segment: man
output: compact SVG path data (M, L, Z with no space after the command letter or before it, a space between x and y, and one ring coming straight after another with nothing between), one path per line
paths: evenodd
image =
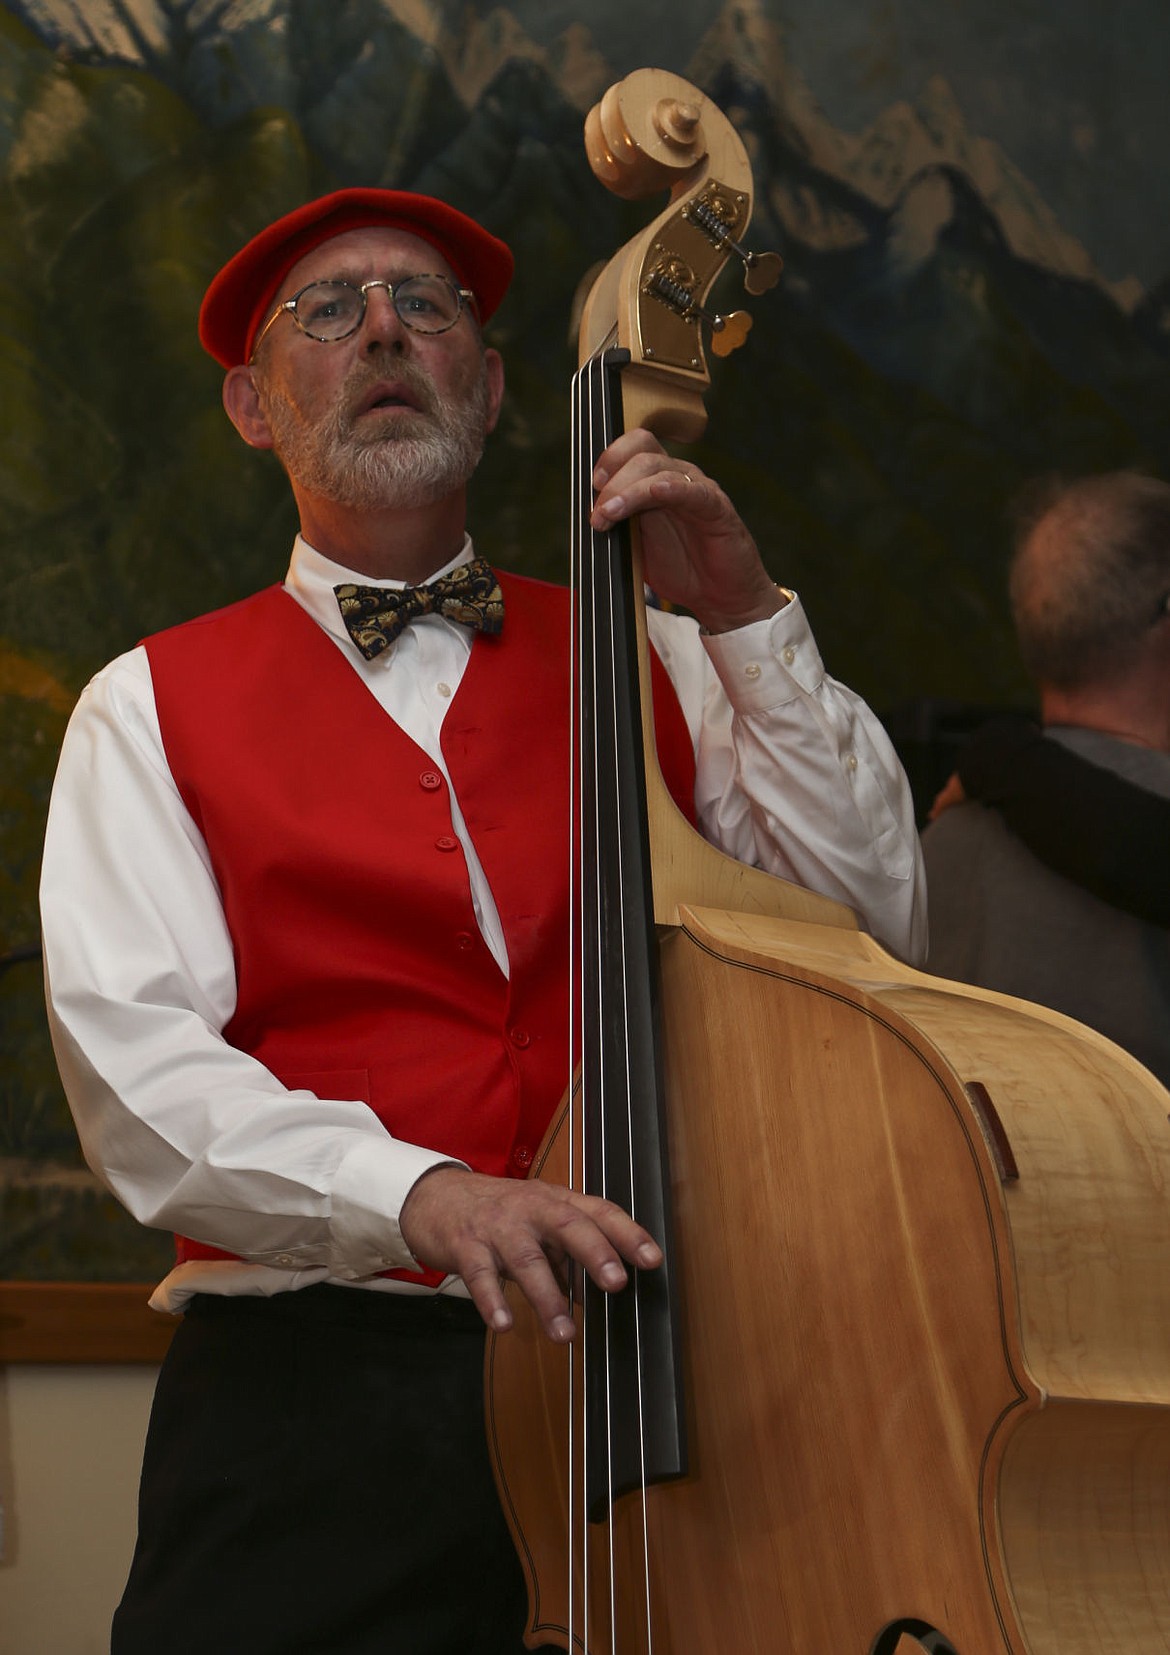
M140 1220L179 1231L179 1262L152 1302L184 1314L159 1385L144 1468L139 1547L115 1626L115 1655L176 1650L519 1651L520 1576L490 1482L479 1406L483 1326L509 1327L502 1280L516 1281L555 1341L571 1337L561 1271L575 1263L611 1292L661 1259L656 1240L614 1206L522 1178L569 1075L566 594L476 563L464 528L466 485L501 408L504 367L479 333L505 293L513 261L502 243L439 201L398 192L350 189L308 204L255 236L212 282L201 312L201 339L225 369L224 407L246 443L275 450L288 472L302 524L285 585L151 640L101 673L83 696L63 749L46 844L43 898L48 982L58 1057L90 1162ZM652 616L663 766L677 797L722 848L853 904L892 947L911 955L923 945L920 871L907 786L883 732L855 697L825 676L797 600L773 586L750 536L718 486L635 430L601 456L593 521L600 530L639 514L653 587L699 617ZM429 582L410 625L387 638L386 595Z
M1170 1085L1170 940L1164 864L1170 817L1170 485L1142 475L1120 472L1038 487L1022 513L1011 571L1011 600L1023 659L1038 686L1042 729L1000 722L977 734L936 806L924 839L931 913L930 970L1052 1006L1114 1039Z

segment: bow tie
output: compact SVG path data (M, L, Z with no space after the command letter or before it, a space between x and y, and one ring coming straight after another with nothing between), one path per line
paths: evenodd
M503 597L495 573L486 561L479 557L426 585L396 589L345 584L333 588L342 617L353 642L367 660L371 660L388 648L411 621L432 613L490 635L499 634L503 624Z

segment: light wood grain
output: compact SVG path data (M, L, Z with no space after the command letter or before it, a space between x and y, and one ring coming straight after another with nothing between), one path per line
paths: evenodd
M942 1631L962 1655L1087 1655L1166 1647L1170 1592L1170 1251L1163 1200L1169 1172L1166 1092L1127 1055L1051 1011L934 980L896 961L860 932L687 907L662 942L672 1174L678 1228L692 1462L687 1480L623 1502L590 1544L591 1651L606 1655L608 1548L621 1563L622 1650L646 1651L639 1581L648 1577L657 1655L727 1648L777 1655L868 1647L882 1629L910 1616ZM521 1410L527 1433L548 1429L548 1456L565 1460L569 1367L552 1384L542 1379ZM999 1108L1020 1168L1019 1182L1003 1187L963 1083L982 1078ZM568 1599L549 1589L563 1537L541 1534L551 1553L534 1641L567 1633ZM745 1057L767 1038L785 1057L765 1080ZM517 1533L524 1534L526 1490L511 1489ZM507 1354L540 1344L530 1327ZM559 1500L568 1515L568 1472L562 1464Z
M670 203L603 268L586 299L579 330L579 362L617 344L630 352L632 371L623 377L624 428L643 426L672 441L692 441L702 434L707 419L702 399L709 385L699 321L693 322L693 364L673 367L655 360L645 341L644 311L653 315L660 301L647 300L642 290L643 273L667 217L674 217L710 176L751 198L752 180L750 161L735 129L696 87L668 71L643 68L612 87L586 121L586 150L593 170L615 194L631 200L670 191ZM662 134L662 112L687 106L699 116L686 141L668 141Z
M1022 1654L1025 1646L1009 1628L1009 1596L987 1528L995 1523L986 1468L997 1462L1008 1418L1038 1404L1001 1305L1011 1249L989 1158L957 1085L895 1020L820 980L728 962L688 928L666 936L662 951L672 1172L680 1253L691 1469L685 1482L651 1490L645 1503L656 1651L866 1649L883 1627L912 1614L944 1628L960 1650ZM624 1651L651 1647L640 1631L642 1503L629 1499L615 1511L612 1543L633 1568L620 1571ZM765 1032L787 1055L766 1077L747 1058ZM604 1589L593 1606L594 1655L606 1650ZM557 1408L546 1396L521 1409L528 1431ZM591 1578L605 1581L607 1534L592 1546ZM869 1075L866 1097L851 1099L851 1074ZM542 1635L566 1613L545 1603ZM748 1200L729 1201L747 1170ZM513 1489L521 1534L525 1491Z
M1012 1238L1022 1340L1029 1371L1043 1391L1053 1396L1170 1404L1170 1095L1138 1061L1102 1036L1048 1008L932 977L895 960L870 938L816 927L763 923L754 915L693 911L686 920L707 941L737 957L821 971L831 962L837 980L864 991L918 1030L961 1081L985 1084L1006 1130L1020 1169L1020 1179L1001 1192Z
M1164 1408L1054 1402L1022 1425L1007 1447L1000 1490L1000 1514L1005 1549L1011 1561L1016 1598L1032 1655L1066 1655L1070 1651L1094 1651L1098 1655L1131 1655L1170 1649L1170 1525L1167 1496L1170 1479L1170 1413Z
M929 977L893 959L869 938L811 926L786 926L751 915L684 912L683 923L706 944L745 960L803 973L834 965L832 980L865 994L912 1027L960 1082L979 1080L987 1087L1006 1130L1019 1171L1018 1180L996 1189L1009 1228L1012 1268L1004 1314L1016 1323L1028 1382L1040 1395L1041 1407L1016 1411L1006 1440L1002 1476L989 1476L985 1494L992 1501L991 1538L996 1534L1029 1655L1121 1655L1122 1650L1170 1648L1170 1159L1170 1095L1135 1059L1103 1037L1047 1008Z

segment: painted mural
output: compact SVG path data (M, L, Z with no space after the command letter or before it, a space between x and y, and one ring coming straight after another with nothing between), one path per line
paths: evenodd
M82 1167L49 1052L40 997L35 890L39 845L56 750L75 695L102 663L149 632L279 579L295 524L278 470L239 443L219 408L218 371L196 344L193 319L207 278L259 225L322 189L370 182L440 193L508 239L518 255L518 279L490 331L509 364L509 406L473 494L472 532L490 558L553 579L566 571L568 323L577 283L657 209L617 202L591 176L581 141L583 115L613 80L648 63L683 73L728 112L749 146L758 187L751 246L783 254L781 285L753 302L749 345L716 368L700 462L725 483L760 539L776 579L802 590L828 665L885 715L914 773L920 734L968 708L1020 704L1028 694L1010 639L1002 585L1007 502L1034 473L1134 465L1170 475L1170 221L1164 211L1170 116L1163 85L1170 21L1160 0L697 0L677 0L668 27L625 1L512 0L4 0L0 10L0 387L5 412L0 492L0 1276L88 1279L152 1277L166 1265L167 1243L126 1221ZM738 303L730 273L715 298Z

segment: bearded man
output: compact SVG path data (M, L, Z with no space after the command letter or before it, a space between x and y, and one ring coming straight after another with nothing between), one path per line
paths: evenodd
M441 201L363 188L312 201L256 235L213 280L201 309L201 340L225 369L224 406L244 441L279 454L301 523L284 583L155 637L106 668L85 691L66 737L51 808L42 882L46 967L57 1056L89 1162L139 1220L178 1232L178 1261L151 1302L182 1317L159 1382L145 1457L138 1545L114 1629L113 1655L209 1651L520 1655L523 1585L491 1480L482 1425L483 1333L511 1326L502 1281L517 1282L552 1340L572 1337L561 1270L577 1264L608 1292L661 1260L657 1240L611 1203L523 1178L569 1075L568 593L477 559L465 529L467 484L501 409L504 366L479 332L506 293L513 259L498 239ZM721 849L853 905L886 943L911 958L924 947L920 864L907 785L883 731L860 701L825 674L798 598L774 585L747 530L718 485L637 430L614 442L595 470L595 528L641 516L649 581L692 615L652 614L660 754L674 796Z

